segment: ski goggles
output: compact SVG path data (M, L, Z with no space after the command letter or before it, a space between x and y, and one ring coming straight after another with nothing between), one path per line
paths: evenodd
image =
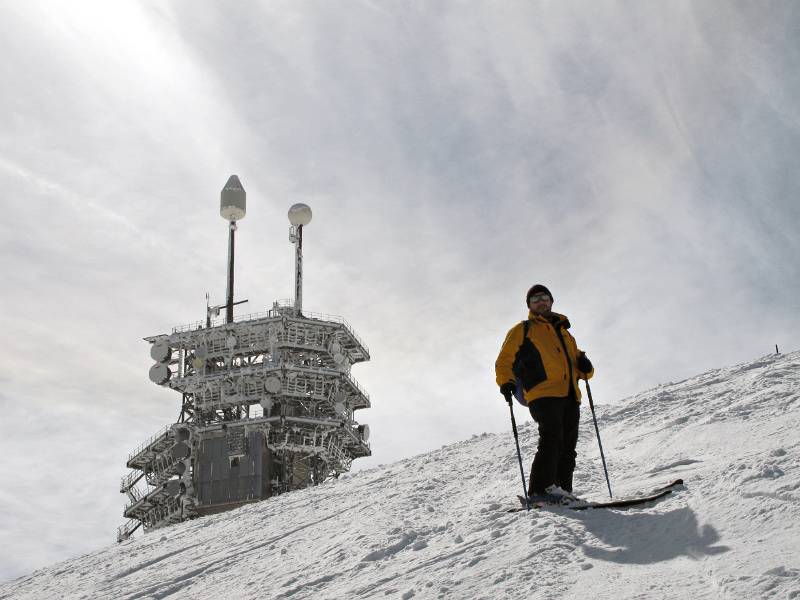
M539 293L531 296L530 297L529 301L536 303L543 301L551 301L550 297L548 294L544 293Z

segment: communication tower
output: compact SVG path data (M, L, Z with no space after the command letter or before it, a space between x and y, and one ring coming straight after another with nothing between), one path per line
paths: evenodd
M227 300L225 305L211 307L207 301L205 320L173 328L171 333L146 337L154 363L150 370L151 381L181 394L181 411L178 422L164 427L129 454L127 465L129 472L121 479L120 490L129 499L123 513L127 520L117 531L118 542L127 539L140 527L147 531L198 516L221 512L289 491L318 484L349 469L354 459L370 455L369 426L356 423L354 411L370 407L369 396L351 376L351 365L369 360L369 350L344 319L309 312L302 309L302 251L303 229L311 220L311 209L303 203L289 208L290 240L295 246L295 301L277 301L265 312L233 317L234 299L234 238L238 222L246 214L246 194L237 176L232 174L221 193L221 216L229 222ZM225 319L218 317L224 307Z

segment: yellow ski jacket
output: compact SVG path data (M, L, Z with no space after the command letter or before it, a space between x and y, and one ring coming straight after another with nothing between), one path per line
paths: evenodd
M575 340L568 331L570 323L566 316L553 312L549 319L530 312L528 318L528 327L527 338L522 340L526 322L520 322L509 330L496 361L496 381L499 387L508 382L516 382L518 391L521 387L525 402L529 404L539 398L548 397L569 397L570 387L574 389L576 401L580 403L581 395L577 379L591 378L594 372L584 373L578 370L576 363L580 353Z

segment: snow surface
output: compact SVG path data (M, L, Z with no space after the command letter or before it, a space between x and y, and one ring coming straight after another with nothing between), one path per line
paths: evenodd
M616 497L647 490L682 476L687 486L647 508L575 512L564 508L508 514L521 487L512 434L484 434L431 452L236 510L159 530L38 571L0 586L0 598L558 598L800 598L800 351L710 372L681 382L662 385L608 407L596 407ZM588 405L584 405L575 491L591 499L604 499L605 484ZM535 429L516 407L527 472L536 441ZM506 410L501 397L485 410Z

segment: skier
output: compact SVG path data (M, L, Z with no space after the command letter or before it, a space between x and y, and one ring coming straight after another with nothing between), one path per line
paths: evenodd
M528 319L512 327L507 334L495 365L497 383L503 396L510 405L514 396L522 403L527 405L533 418L538 425L539 437L537 451L533 462L528 490L529 502L567 503L578 499L572 494L581 399L578 379L591 377L594 372L592 364L583 352L579 350L575 340L568 331L570 323L566 316L552 312L553 297L546 286L538 284L528 290L525 301L529 311Z

